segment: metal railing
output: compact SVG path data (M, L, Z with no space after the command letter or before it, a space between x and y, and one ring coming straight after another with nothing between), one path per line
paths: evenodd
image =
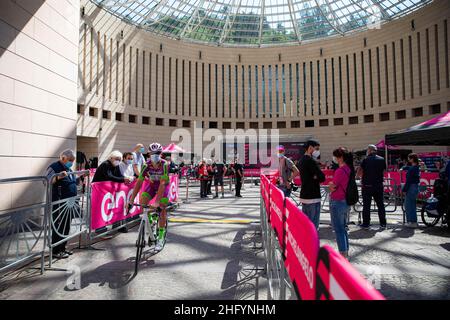
M4 275L6 272L11 271L33 261L39 256L41 261L40 270L42 275L44 271L44 265L46 242L46 230L48 218L48 212L47 208L50 196L48 185L48 181L46 176L36 176L32 177L25 177L5 179L0 180L0 185L7 185L11 194L11 202L16 202L12 196L23 196L17 189L17 185L21 183L27 184L22 194L25 194L29 191L39 187L44 188L44 199L39 200L35 203L15 208L16 203L11 203L10 208L0 213L0 275ZM17 202L28 200L18 198Z
M260 197L260 218L262 241L266 263L266 271L268 282L268 299L273 300L289 300L298 299L291 281L287 273L284 263L283 254L277 237L269 222L268 215L262 196Z

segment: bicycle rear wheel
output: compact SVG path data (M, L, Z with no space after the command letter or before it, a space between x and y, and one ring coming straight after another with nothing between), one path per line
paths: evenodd
M138 236L136 243L137 251L136 250L135 269L135 273L136 275L138 271L138 267L141 260L143 251L145 247L145 227L143 223L140 224Z

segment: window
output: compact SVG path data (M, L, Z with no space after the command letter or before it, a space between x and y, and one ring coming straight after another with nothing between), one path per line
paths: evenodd
M231 122L223 122L222 126L224 130L225 129L231 129Z
M151 124L150 123L150 117L146 116L143 116L142 119L142 124L147 125Z
M98 109L93 107L90 107L89 110L89 116L97 118L98 116Z
M131 115L130 113L129 118L129 123L136 123L136 120L137 116L135 115Z
M291 121L291 128L300 128L300 121Z
M423 116L423 108L421 107L416 108L412 109L412 116L415 117L419 117Z
M177 120L175 119L169 119L169 126L172 127L177 127Z
M162 118L156 118L156 126L164 126L164 119Z
M429 114L437 114L441 113L441 106L440 104L436 104L434 105L430 105L429 108Z
M259 123L257 122L250 122L249 128L250 127L252 129L259 129Z
M215 122L210 121L209 124L209 128L213 129L217 129L218 128L218 124L219 123Z
M237 122L236 125L236 129L245 129L245 122Z
M314 120L306 120L305 122L305 126L306 128L313 127L314 127Z
M111 112L106 110L102 110L102 118L105 119L110 120L111 118Z
M282 129L286 128L286 122L284 121L281 121L277 122L277 127L278 129Z
M319 122L319 126L321 127L325 127L329 126L329 120L327 119L320 119Z
M349 117L349 124L353 125L354 124L358 124L359 120L358 116L351 116L353 117Z
M85 110L85 106L83 105L78 104L77 107L77 113L80 114L84 114Z
M364 118L364 123L370 123L374 122L374 116L372 115L365 115Z
M397 120L401 119L405 119L406 117L406 110L399 110L401 111L396 111L395 114L396 114L396 118Z
M263 128L266 129L272 129L272 122L264 122L263 124Z
M379 120L382 121L389 121L390 119L390 113L388 112L384 113L380 113L379 116Z
M123 121L123 113L116 113L116 118L115 116L116 121Z
M334 126L342 126L344 123L343 118L334 118L333 120Z
M182 126L185 128L190 128L191 126L191 122L188 120L183 120L182 122Z

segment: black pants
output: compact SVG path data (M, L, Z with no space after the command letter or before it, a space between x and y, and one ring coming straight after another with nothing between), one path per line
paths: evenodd
M69 211L60 215L61 211L60 209L60 205L53 205L53 211L52 215L55 226L52 231L52 245L66 238L61 236L59 235L67 235L69 234L72 217L72 213ZM66 250L66 246L67 242L62 243L53 247L52 254L57 254Z
M235 189L236 193L235 194L236 196L240 196L241 195L240 190L241 192L242 182L242 178L238 177L236 177L235 184Z
M212 178L209 178L207 181L207 193L208 195L212 194Z
M380 225L386 225L386 218L384 202L383 185L379 185L377 186L363 186L362 190L363 204L363 225L370 225L370 219L371 219L370 215L372 199L373 198L377 206Z
M200 182L200 188L201 198L207 197L207 190L208 180L206 180L202 179Z

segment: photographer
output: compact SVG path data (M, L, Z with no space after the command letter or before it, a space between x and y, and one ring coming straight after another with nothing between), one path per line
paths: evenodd
M286 197L289 197L292 191L292 184L294 178L299 175L299 170L294 164L292 160L291 160L285 156L285 147L280 145L278 148L278 152L277 155L279 159L279 175L278 186L283 192Z

